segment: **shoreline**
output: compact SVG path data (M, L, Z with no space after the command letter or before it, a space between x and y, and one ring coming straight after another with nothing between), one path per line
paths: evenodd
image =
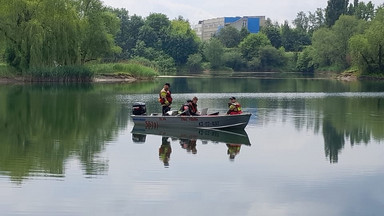
M101 74L93 77L91 81L85 82L80 83L130 83L142 80L148 80L156 77L147 78L149 77L134 77L130 75L122 75L124 74L116 75L105 74ZM384 81L384 78L378 77L356 76L354 73L345 73L339 75L335 77L329 77L324 79L334 79L342 81L350 82L364 80L371 80ZM17 76L18 77L0 77L0 84L17 84L38 83L64 83L61 81L34 81L26 80L26 78ZM196 77L194 76L187 76L158 76L161 77ZM311 79L313 78L308 78ZM77 82L72 82L75 83Z
M115 83L124 82L129 83L134 82L139 80L143 80L143 79L132 77L134 76L124 75L98 75L91 78L93 79L88 82L83 82L86 83ZM25 77L0 77L0 84L16 84L37 83L61 83L61 81L30 81L25 79Z

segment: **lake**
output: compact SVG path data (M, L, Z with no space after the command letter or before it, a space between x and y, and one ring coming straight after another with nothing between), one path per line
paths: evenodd
M239 78L184 78L165 77L154 80L127 84L46 84L0 85L0 215L178 215L201 215L240 216L251 215L340 216L383 215L384 208L384 82L372 81L343 82L334 80L303 78L297 79ZM197 96L199 109L208 108L208 112L226 112L228 97L235 96L242 105L244 111L252 113L248 126L241 132L232 132L174 129L170 130L136 131L130 116L133 102L145 102L148 113L160 113L161 108L157 100L158 93L165 82L169 82L174 100L173 109L178 109L187 99Z

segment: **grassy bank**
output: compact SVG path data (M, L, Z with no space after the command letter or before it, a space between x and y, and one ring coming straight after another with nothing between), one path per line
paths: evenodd
M30 69L23 73L23 76L26 81L37 81L60 82L87 82L91 81L93 77L93 73L88 67L82 66L76 65L78 66L61 66L52 68L44 67L38 68L34 68Z
M87 67L96 75L94 76L101 75L112 75L121 76L119 75L131 76L137 78L149 78L154 77L159 75L157 71L150 67L144 66L139 64L131 63L108 63L104 64L97 64L87 65Z
M14 70L10 67L3 63L0 63L0 77L11 77L15 76L16 72L15 70Z
M148 79L159 75L157 71L150 67L135 63L116 63L96 64L68 66L50 67L35 67L23 72L20 72L13 68L8 66L4 63L0 63L0 78L16 78L19 80L30 82L88 82L92 81L94 77L103 76L111 76L116 78L125 77L123 78L131 77L137 79Z

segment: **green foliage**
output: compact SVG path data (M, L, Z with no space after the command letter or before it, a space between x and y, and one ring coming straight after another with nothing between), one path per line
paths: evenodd
M224 28L220 29L216 36L221 42L225 47L230 48L237 47L242 39L239 31L235 28L231 26L225 26Z
M88 68L84 66L61 66L57 67L37 67L31 68L22 74L27 77L32 81L45 81L66 82L71 82L75 81L80 82L87 82L91 80L93 76L93 72Z
M285 49L287 51L292 51L296 52L298 51L302 51L302 49L311 43L310 38L308 33L302 29L293 29L289 26L287 22L285 22L281 29L281 35L282 45Z
M210 40L203 45L203 54L206 59L210 62L210 65L212 69L217 69L223 65L223 58L224 48L222 44L219 40L215 38L211 38Z
M260 66L261 70L266 71L271 71L276 70L281 67L284 66L286 60L284 54L281 50L277 50L277 49L270 45L268 46L262 47L259 52Z
M379 9L375 18L363 34L355 35L349 40L350 52L353 60L353 64L361 70L364 74L373 73L377 73L384 74L384 37L384 9Z
M133 55L132 50L135 47L138 40L139 35L138 33L140 28L144 25L144 21L142 17L136 15L130 16L129 17L128 13L129 12L124 9L116 9L112 11L117 15L120 20L121 25L120 26L120 30L117 34L115 38L116 45L117 45L122 48L122 53L116 57L119 59L125 59L129 58Z
M296 65L296 70L300 72L310 72L310 73L314 72L315 66L312 57L312 52L314 52L313 48L311 45L303 50L303 52L299 53Z
M375 15L374 5L373 5L371 1L370 0L367 4L364 2L360 2L357 0L355 0L353 4L351 3L349 6L348 11L348 15L350 15L354 16L358 19L363 19L361 20L369 21L373 19Z
M80 27L82 34L80 45L81 63L83 63L94 60L98 58L117 53L121 52L121 48L116 46L114 43L114 35L116 35L120 26L118 18L111 12L105 9L102 4L100 0L83 0L83 1L79 8L79 13L85 15L83 19L80 20Z
M114 36L117 32L119 27L117 18L104 9L100 0L75 0L71 1L63 0L18 0L10 1L0 0L1 9L0 16L0 33L5 36L6 50L6 61L12 66L24 71L34 67L48 68L60 65L76 65L111 53L118 52L120 48L114 45Z
M251 34L246 37L240 44L239 47L244 58L248 60L259 57L259 51L261 48L271 44L271 43L266 35L262 33L259 33L255 34Z
M125 63L117 63L99 64L95 64L87 65L91 71L95 74L111 74L118 75L122 74L129 75L135 77L151 77L158 76L158 73L151 67L146 66L137 63L138 61L132 61Z
M342 15L332 28L323 28L318 30L314 32L312 39L313 52L311 52L312 58L316 66L322 68L333 68L333 70L337 69L339 72L349 67L351 62L349 61L348 46L348 40L354 35L359 33L363 30L364 22L365 21L359 20L351 16Z
M189 55L196 53L198 50L199 40L195 32L191 30L190 25L187 21L182 20L173 20L171 23L171 28L169 33L165 36L165 40L162 43L162 50L167 54L172 57L177 65L181 65L186 63Z
M240 71L246 68L246 62L241 53L238 49L229 49L229 50L225 52L223 56L224 64L227 67L231 68L235 71Z
M297 15L293 22L296 27L296 28L298 31L307 32L309 31L309 17L302 11L300 11Z
M320 28L325 26L325 20L324 13L324 9L318 7L314 13L309 12L308 18L309 20L309 33L311 34L316 30Z
M276 48L280 48L282 45L282 40L280 32L280 27L276 25L269 24L265 24L267 25L261 28L261 32L265 34L268 38L270 41L272 46Z
M197 53L195 54L193 54L189 55L187 62L187 64L186 62L189 72L195 73L200 72L203 70L202 67L202 58L201 54Z
M167 55L162 55L155 59L155 62L157 66L157 70L158 70L160 74L167 75L175 75L177 71L176 68L175 62L173 58Z
M1 63L0 64L0 77L11 77L15 75L16 73L13 68L5 64Z
M335 22L339 19L340 15L346 14L349 0L328 0L328 2L327 6L325 10L325 20L328 27L329 27L333 26Z

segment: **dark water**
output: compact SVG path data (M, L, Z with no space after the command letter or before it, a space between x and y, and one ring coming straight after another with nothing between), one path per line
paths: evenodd
M353 82L313 79L189 78L161 78L156 80L131 84L59 85L0 85L0 215L232 215L346 215L382 215L384 211L384 83L375 81ZM170 82L176 110L187 99L196 95L199 99L199 108L209 107L209 112L225 112L229 96L237 97L244 110L253 114L245 131L227 132L177 129L173 130L136 131L130 118L132 102L145 101L149 112L161 112L156 97L164 82Z

